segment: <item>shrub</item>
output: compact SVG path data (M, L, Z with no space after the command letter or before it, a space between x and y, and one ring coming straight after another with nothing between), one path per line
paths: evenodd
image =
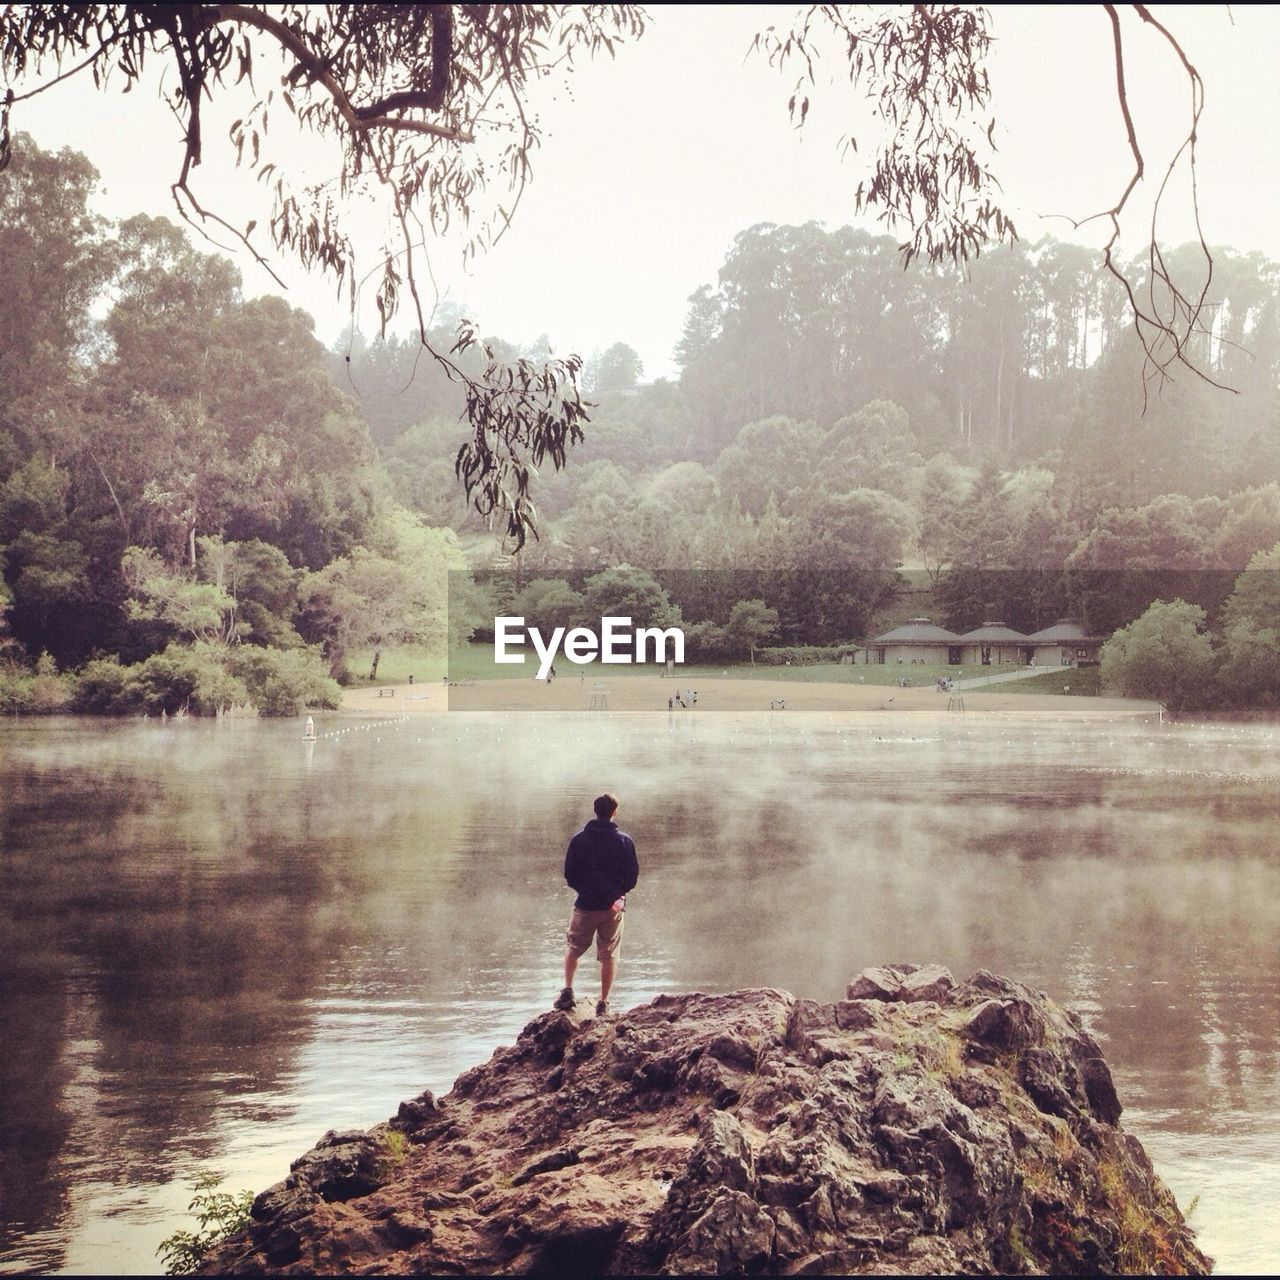
M174 643L162 652L126 668L114 657L91 660L76 677L70 699L72 709L87 714L175 714L185 709L196 715L214 715L237 706L253 705L263 715L295 716L306 706L332 708L340 704L340 690L328 675L318 649L273 650L256 646L225 647L214 643L199 643L190 646ZM0 683L0 709L5 707L3 687ZM33 682L26 675L24 689Z
M27 712L32 709L32 695L33 677L18 664L11 662L7 662L0 666L0 713L14 713Z
M377 1159L377 1169L379 1177L385 1180L391 1179L407 1158L409 1150L408 1140L402 1132L392 1129L387 1129L382 1134L379 1153Z
M70 702L71 710L85 714L126 714L140 710L138 691L131 681L129 668L122 666L116 657L91 659L74 678Z
M35 675L31 683L31 710L46 714L59 712L67 709L71 696L71 682L58 674L56 662L46 651L41 654L36 664Z
M206 1173L199 1176L195 1184L196 1194L188 1206L196 1216L198 1229L195 1233L183 1229L162 1241L157 1251L166 1266L166 1275L189 1275L198 1268L207 1250L231 1236L245 1230L252 1224L250 1212L254 1197L251 1191L244 1190L236 1194L217 1191L223 1179L217 1173Z
M834 663L839 663L843 655L856 653L858 646L850 644L822 646L810 645L776 646L756 649L756 662L767 665L786 665L789 660L792 665L808 665Z
M1256 628L1248 618L1228 625L1218 657L1218 679L1221 697L1226 704L1267 707L1280 706L1280 631L1269 628Z
M70 701L72 680L58 674L55 661L45 652L37 662L34 674L20 663L12 660L0 661L0 712L47 714L66 710Z
M185 710L198 714L212 715L235 704L249 702L248 692L243 683L229 673L212 645L188 647L174 643L129 670L130 682L135 689L142 708L149 714L174 714Z
M192 697L190 709L199 715L216 715L238 706L248 706L252 700L245 684L228 670L219 660L206 658L198 660L196 667L196 684Z
M130 705L149 714L174 714L184 710L201 715L215 715L234 706L249 703L250 697L245 684L227 669L223 650L216 644L199 644L187 647L173 642L162 652L126 669Z
M1205 611L1200 607L1180 600L1155 602L1134 622L1117 630L1101 649L1102 682L1127 696L1158 699L1173 716L1211 697L1214 659L1208 636L1204 633Z
M252 646L241 646L230 652L228 659L231 670L246 686L250 698L261 714L273 716L291 716L299 714L305 707L336 708L342 695L336 682L327 675L327 667L318 648L269 649Z
M731 651L723 628L710 620L685 624L683 628L686 644L686 660L704 662L724 659Z

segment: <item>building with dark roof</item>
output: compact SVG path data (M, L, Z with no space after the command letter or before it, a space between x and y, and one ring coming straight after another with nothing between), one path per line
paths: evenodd
M948 630L934 624L927 617L916 617L906 623L868 641L866 645L866 661L874 664L919 663L943 665L960 663L960 637Z
M869 664L916 664L968 666L1011 664L1046 666L1068 666L1097 662L1106 636L1088 635L1078 623L1065 619L1028 636L997 621L988 621L961 636L933 623L927 617L918 617L869 640L857 660Z
M1027 641L1034 647L1036 664L1047 666L1073 666L1085 662L1095 662L1099 660L1101 647L1109 637L1089 634L1076 622L1069 620L1061 620L1050 627L1042 629L1027 637Z

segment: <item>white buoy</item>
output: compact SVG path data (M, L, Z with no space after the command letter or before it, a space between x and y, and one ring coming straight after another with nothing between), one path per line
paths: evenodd
M305 722L304 729L304 740L311 741L315 741L317 736L314 720L312 716L308 715Z

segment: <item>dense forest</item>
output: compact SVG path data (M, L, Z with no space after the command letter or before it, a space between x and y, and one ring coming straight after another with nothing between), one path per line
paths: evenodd
M1128 567L1243 568L1252 554L1275 544L1280 520L1280 267L1259 255L1217 250L1200 367L1227 391L1188 375L1144 389L1143 356L1111 282L1082 247L1047 241L986 255L964 272L901 268L894 241L847 228L832 232L806 227L757 226L737 237L715 287L694 294L679 349L680 378L639 385L633 351L619 343L596 360L632 371L630 384L599 390L595 419L570 468L540 478L541 538L523 555L530 568L617 564L723 567L961 565L971 568ZM447 480L458 429L448 384L435 376L412 382L413 345L391 341L353 352L349 372L400 499L440 523L465 524L466 514Z
M587 354L583 387L595 403L585 442L535 481L539 536L514 559L462 500L453 461L463 435L461 394L408 339L367 340L354 331L326 351L309 317L278 298L245 298L236 269L163 219L138 216L110 226L91 212L97 176L84 156L22 145L0 187L0 537L4 574L0 595L10 703L57 702L56 688L83 710L213 709L239 702L276 712L333 700L352 651L408 639L436 643L478 621L493 598L469 591L474 617L446 610L447 571L512 565L507 597L538 580L585 600L591 575L619 566L661 571L659 611L677 607L710 653L743 652L760 631L735 604L776 611L778 643L855 642L898 587L901 567L927 574L940 621L968 627L989 617L1032 628L1069 612L1110 631L1170 594L1167 575L1215 633L1221 655L1244 624L1228 603L1240 570L1273 568L1280 537L1280 267L1259 254L1216 249L1197 361L1206 377L1151 383L1118 290L1085 248L1049 240L992 251L964 268L903 267L892 239L849 228L754 226L736 237L715 280L690 298L674 378L646 383L639 355L620 340ZM1249 645L1275 645L1280 614L1249 613ZM450 343L460 313L444 303L434 318L437 343ZM489 338L504 360L547 350ZM79 669L70 695L53 673Z
M237 272L224 257L195 250L185 233L164 219L137 216L110 227L90 211L97 176L83 156L24 148L0 183L0 255L7 283L0 293L0 539L4 560L4 615L9 651L40 661L36 681L60 668L85 666L75 697L85 710L212 708L251 702L266 711L292 711L306 702L333 703L348 650L394 636L444 634L444 575L465 563L452 531L429 528L394 501L360 407L334 384L310 317L277 298L245 299Z

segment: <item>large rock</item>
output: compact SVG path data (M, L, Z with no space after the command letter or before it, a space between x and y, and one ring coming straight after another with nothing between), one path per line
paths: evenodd
M958 986L944 968L898 964L859 974L842 1002L823 1004L772 990L660 997L619 1017L585 1022L555 1011L530 1022L515 1044L462 1075L444 1100L422 1095L368 1134L331 1134L296 1162L288 1179L257 1198L252 1229L207 1256L206 1273L682 1274L991 1273L1208 1273L1209 1265L1136 1139L1118 1128L1121 1107L1101 1051L1076 1017L1024 986L982 971Z

